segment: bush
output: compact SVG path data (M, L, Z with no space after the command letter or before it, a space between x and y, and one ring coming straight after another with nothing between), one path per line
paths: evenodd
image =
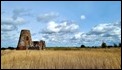
M1 50L6 50L6 48L2 47Z
M117 44L114 43L114 47L118 47Z
M119 43L119 47L121 47L121 43Z
M108 48L112 48L114 46L109 45Z
M101 46L103 48L107 48L107 47L106 43L103 42Z
M16 49L13 47L8 47L8 49L12 50Z
M85 48L85 45L81 45L81 48Z

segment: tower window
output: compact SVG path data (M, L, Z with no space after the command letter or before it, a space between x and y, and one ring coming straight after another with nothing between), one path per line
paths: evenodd
M29 37L27 35L26 40L29 40Z

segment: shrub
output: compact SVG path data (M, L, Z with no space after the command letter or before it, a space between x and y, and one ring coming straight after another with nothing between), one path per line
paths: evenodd
M107 47L106 43L103 42L101 46L103 48L107 48Z
M81 45L81 48L85 48L85 45Z

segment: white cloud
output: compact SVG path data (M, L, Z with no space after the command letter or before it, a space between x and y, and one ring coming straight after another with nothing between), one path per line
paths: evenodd
M97 25L91 29L92 30L86 33L78 31L79 27L79 25L73 22L64 21L62 22L56 22L55 19L60 15L57 13L51 12L49 13L42 14L37 17L37 21L46 22L47 22L47 26L41 31L40 38L36 37L36 34L31 34L34 36L33 39L34 40L40 40L40 39L44 40L49 43L53 43L58 44L56 43L65 44L73 44L77 45L78 43L78 45L85 44L89 44L93 45L98 44L100 45L103 40L108 43L119 42L121 41L121 22L113 23L106 23ZM2 39L9 40L7 39L8 37L10 41L11 40L13 40L12 35L13 34L7 33L15 30L17 30L18 25L26 23L26 20L21 16L27 11L23 11L19 10L20 11L15 11L14 10L13 15L12 17L2 18L1 24L1 28L2 36L1 34L2 40L4 40ZM85 15L81 15L81 19L83 20L87 18L86 17Z
M1 27L1 31L11 31L16 29L18 28L14 25L10 24L2 24Z
M92 28L91 32L89 33L94 34L98 34L96 35L100 34L98 35L103 34L106 35L104 34L113 35L117 35L121 34L121 28L118 26L114 24L116 23L107 23L109 24L106 23L104 24L100 24Z
M116 23L103 23L105 24L100 24L92 28L90 32L86 34L92 35L96 35L104 37L109 37L110 36L115 37L119 38L118 37L121 33L121 27L117 25L114 24Z
M47 28L45 28L45 29L40 32L42 32L42 36L41 39L43 39L49 42L53 43L57 44L55 43L60 43L61 45L62 42L67 43L71 36L72 37L75 33L79 32L77 31L79 28L80 27L76 24L71 22L72 23L68 23L67 21L57 23L53 21L51 21L47 24Z
M87 19L86 18L86 16L84 15L82 15L80 16L81 20Z
M105 41L107 44L118 43L121 41L121 36L120 38L121 34L121 28L117 25L115 24L117 23L103 23L105 24L100 24L92 28L90 32L79 35L82 37L77 38L76 34L72 39L76 40L80 39L79 43L80 42L83 42L81 43L86 42L90 44L91 42L93 46L95 44L97 43L101 44L102 41Z
M18 30L18 26L22 24L25 24L26 22L26 21L22 16L26 14L24 12L26 11L21 11L23 10L19 11L21 10L17 11L13 11L13 13L11 17L7 16L8 17L4 16L4 14L1 15L1 36L2 40L1 41L3 45L1 46L4 46L8 47L8 45L6 46L6 43L10 43L10 46L13 45L11 46L15 45L13 46L17 45L18 39L19 39L18 35L16 31ZM16 34L13 34L14 33Z
M7 16L9 17L4 17L4 14L0 15L2 16L1 19L1 30L4 31L9 31L16 30L18 27L18 25L26 23L26 20L22 17L19 16L26 12L24 9L14 9L12 16L12 17Z
M24 16L30 16L32 14L29 13L29 9L19 8L21 9L15 9L13 10L13 14L12 18L15 20L19 17Z
M25 19L21 17L17 17L17 19L13 21L16 25L17 23L17 25L26 23L26 20Z
M47 26L47 31L53 32L57 32L61 29L55 27L59 25L57 24L53 21L50 21Z
M53 21L51 21L47 24L47 28L46 28L43 30L41 31L44 33L67 33L65 32L69 33L76 32L74 31L78 30L79 26L78 25L74 23L70 23L70 24L65 21L66 22L57 23Z
M18 18L15 20L13 18L9 17L7 18L2 18L1 23L1 30L4 31L11 31L17 29L18 25L26 23L25 19L20 17L16 17Z
M17 44L19 37L17 33L13 33L10 31L7 32L3 31L5 32L1 31L1 43L2 47L6 47L10 46L15 47L17 46Z
M13 19L10 17L1 17L1 24L11 24L12 23L13 25Z
M102 45L100 44L104 41L108 44L119 43L121 40L121 30L120 26L117 25L119 24L113 23L106 23L97 25L91 29L92 30L86 33L77 31L79 28L80 27L76 24L72 23L69 24L69 23L65 21L60 23L57 23L53 21L50 21L48 24L46 29L42 31L43 36L41 37L44 39L49 41L47 42L60 43L60 45L63 41L63 44L67 44L72 43L70 44L80 45L82 44L94 46L95 45Z
M79 32L74 35L75 39L80 39L82 34L83 34L83 32Z
M48 22L56 19L59 15L59 13L55 12L50 12L48 13L41 14L37 17L37 21L38 21L41 22L39 21L44 22Z

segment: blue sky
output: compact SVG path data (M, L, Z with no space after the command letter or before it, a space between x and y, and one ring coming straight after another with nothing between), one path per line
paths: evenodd
M9 46L13 46L16 47L19 38L20 32L22 29L29 29L31 32L32 36L32 40L45 40L47 46L80 46L81 44L93 46L94 45L100 45L102 41L104 41L108 44L119 43L121 40L121 26L120 28L121 22L121 2L119 1L97 1L99 2L93 1L7 1L2 1L1 4L1 20L2 18L1 25L1 42L2 42L1 46L5 46L5 47Z

